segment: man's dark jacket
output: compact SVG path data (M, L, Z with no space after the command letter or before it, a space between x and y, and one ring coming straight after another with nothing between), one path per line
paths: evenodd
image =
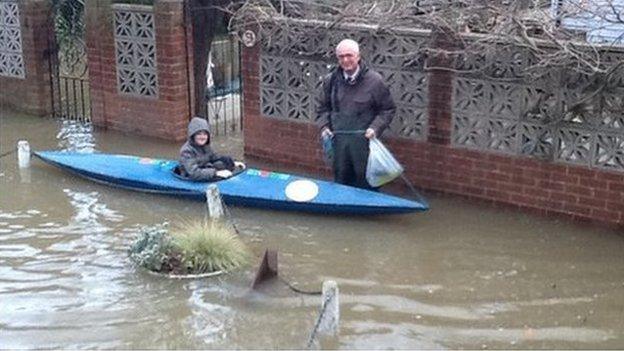
M374 129L377 136L381 135L388 126L394 116L396 108L388 89L377 72L369 69L360 61L360 69L354 81L350 82L345 80L343 72L339 67L324 79L322 91L319 98L317 111L320 128L328 127L335 135L332 141L334 178L336 182L362 188L371 188L366 179L365 173L369 151L368 139L364 137L365 130L369 128Z
M376 72L367 68L364 63L360 61L360 71L352 84L344 80L343 70L339 67L324 78L322 90L318 101L317 120L321 128L328 127L333 131L365 130L372 127L375 131L378 138L388 126L395 114L396 108L388 88L384 84L381 76Z

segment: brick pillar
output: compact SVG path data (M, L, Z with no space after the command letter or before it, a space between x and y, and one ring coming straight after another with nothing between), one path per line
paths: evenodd
M18 0L22 53L25 77L12 77L0 75L0 108L3 112L8 109L38 116L48 116L52 114L49 54L53 41L49 46L49 39L53 40L53 32L51 8L49 0Z
M442 53L437 56L430 58L429 67L441 67L443 69L434 69L429 75L428 97L429 103L428 109L429 113L429 128L428 141L433 144L446 145L450 145L452 128L452 98L454 74L450 71L443 68L452 68L452 61ZM452 50L452 45L450 39L446 36L442 34L434 34L432 37L432 47L440 49L447 49Z
M186 32L183 0L158 0L153 7L154 23L156 35L156 64L158 80L158 95L152 97L140 96L121 93L118 88L114 28L114 12L110 0L94 0L86 2L86 24L92 117L92 121L97 126L171 140L182 140L186 138L186 127L191 114L189 93L191 88L189 82L192 72L189 68L190 59L187 53L187 45L192 48L192 41Z
M243 132L245 136L244 151L245 155L253 155L257 152L253 149L261 140L262 136L258 134L261 121L260 104L260 47L261 43L257 43L252 47L243 47L241 53L242 57L241 62L242 85L244 89L242 90L243 96Z

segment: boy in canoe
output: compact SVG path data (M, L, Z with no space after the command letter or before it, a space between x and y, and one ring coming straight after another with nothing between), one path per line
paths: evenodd
M207 181L223 179L231 177L235 169L245 169L244 163L235 161L229 156L219 155L212 150L210 146L210 135L208 122L204 119L200 117L193 117L189 123L188 128L188 139L180 150L180 174L184 177L197 181Z

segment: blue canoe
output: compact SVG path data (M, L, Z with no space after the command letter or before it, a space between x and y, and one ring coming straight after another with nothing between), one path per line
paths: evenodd
M428 210L428 204L424 199L413 201L377 192L360 189L335 183L280 173L255 169L247 169L233 177L215 182L226 204L276 209L328 213L363 214L406 213ZM46 162L100 183L140 191L193 198L205 201L205 192L209 182L196 182L182 179L175 175L173 169L178 165L177 161L134 156L96 153L91 154L59 151L43 151L33 153Z

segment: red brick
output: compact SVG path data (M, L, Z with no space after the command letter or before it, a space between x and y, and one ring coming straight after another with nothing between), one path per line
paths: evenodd
M495 172L491 172L487 177L496 181L504 182L508 182L512 180L512 176L510 175L494 171Z
M510 198L510 194L502 191L494 190L490 189L486 189L485 192L485 196L488 198L495 200L501 200L507 202Z
M551 199L539 199L538 202L539 202L541 206L548 210L553 210L558 211L563 209L563 207L564 203L560 201L556 201Z
M530 205L534 204L534 200L533 197L524 195L516 194L511 194L510 198L511 202L515 204L526 205Z
M611 191L624 192L624 182L617 182L609 181L608 185L608 189Z
M526 195L537 198L543 198L547 199L550 198L550 192L551 191L533 187L525 187L523 193Z
M571 166L567 168L567 172L569 175L576 176L587 179L592 179L596 178L596 171L590 169Z
M583 196L589 197L593 195L593 190L589 188L580 186L569 185L565 185L565 192L568 193Z
M511 180L512 182L517 184L524 185L533 186L537 184L537 182L535 178L514 174L516 175L513 175Z
M454 173L453 174L449 174L447 178L450 181L454 183L461 184L469 184L470 182L470 177L465 176L465 175Z
M616 212L598 209L592 209L591 214L592 218L605 222L619 222L621 217L620 218L620 213Z
M624 212L624 204L623 202L619 202L607 201L606 204L606 209L613 211L620 212Z
M563 210L567 212L576 214L581 215L588 218L591 213L591 209L585 206L569 203L565 203L563 206Z
M563 175L559 173L555 175L551 175L551 178L553 181L565 183L568 185L575 185L580 184L580 179L578 175Z
M524 188L520 185L512 183L499 183L498 188L499 190L510 193L522 193L523 189Z
M502 173L513 175L514 174L518 174L522 172L523 172L523 168L515 165L499 165L498 170Z
M605 191L597 189L594 189L593 192L594 196L597 197L602 198L609 201L616 202L624 202L624 194L617 192L609 191Z
M564 183L558 182L554 182L547 180L539 180L537 184L538 187L544 189L555 191L563 192L565 188L565 187Z
M586 197L580 196L578 199L578 203L582 205L590 207L594 209L605 209L607 201L606 200L592 197Z
M579 182L579 185L584 187L591 188L595 188L602 189L606 190L608 187L608 182L604 180L601 180L593 178L581 178Z
M598 180L599 179L617 183L624 183L624 175L622 174L604 171L597 175Z
M577 196L565 193L553 191L550 195L550 199L557 201L560 201L566 203L576 203L578 198Z

